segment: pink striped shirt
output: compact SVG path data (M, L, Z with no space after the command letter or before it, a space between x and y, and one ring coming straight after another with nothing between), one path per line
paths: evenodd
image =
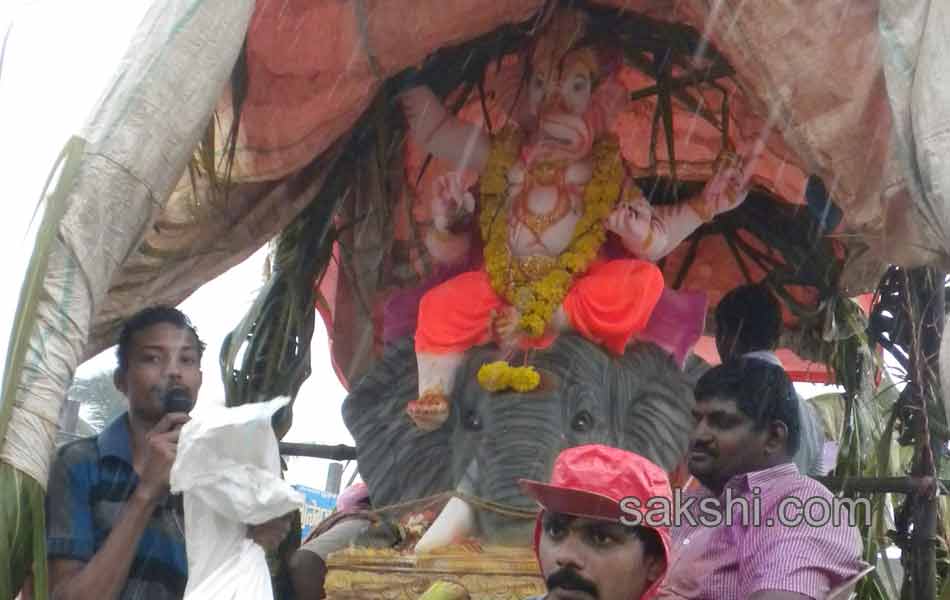
M729 481L722 495L716 500L708 490L683 495L696 499L687 512L708 519L725 518L725 504L729 499L743 498L748 508L732 503L732 523L713 526L692 523L684 519L672 529L673 559L666 579L656 599L741 600L763 590L794 592L817 600L825 597L830 590L857 574L866 566L861 559L862 543L857 529L850 524L848 508L836 505L833 494L818 482L801 475L793 462L771 468L734 477ZM839 512L838 526L829 518L829 523L820 526L823 512ZM707 498L701 509L698 501Z

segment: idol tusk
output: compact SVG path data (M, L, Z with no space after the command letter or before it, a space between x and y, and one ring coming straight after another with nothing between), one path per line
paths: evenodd
M452 497L429 528L416 545L414 550L417 554L431 551L461 540L468 536L475 529L475 511L465 500L457 497Z

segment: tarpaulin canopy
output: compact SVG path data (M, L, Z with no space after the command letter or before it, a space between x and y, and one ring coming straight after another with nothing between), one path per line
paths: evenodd
M145 302L179 302L205 281L231 267L282 229L313 197L334 158L333 148L364 112L387 78L422 61L438 48L462 44L503 25L525 21L543 7L543 2L456 3L417 2L408 21L400 4L363 2L347 4L293 2L258 2L247 34L245 79L232 179L235 183L226 200L198 173L197 194L187 174L111 286L110 294L97 309L86 357L110 344L119 321ZM837 232L853 249L840 283L851 295L873 289L884 263L922 264L939 258L941 213L908 181L907 133L894 129L885 76L891 51L902 62L921 40L927 13L918 9L916 27L893 28L890 5L823 0L790 7L782 2L718 3L654 1L597 4L637 12L659 23L692 27L729 62L735 73L718 81L730 97L730 122L733 135L769 131L768 150L755 173L755 182L791 204L802 204L807 174L820 175L845 217ZM708 178L719 145L719 131L680 103L675 123L680 178ZM669 171L662 130L654 166L648 163L647 144L656 96L634 103L620 121L625 156L634 168L663 175ZM730 250L712 238L704 242L682 285L709 290L712 304L744 276L737 264L706 264ZM231 123L232 89L226 88L219 99L216 144L221 150ZM632 91L650 85L649 76L628 67L625 82ZM711 88L702 92L709 112L717 115L725 94ZM321 287L331 306L350 292L332 289L332 277ZM665 272L671 279L688 249L683 247L672 256ZM475 120L481 117L481 108L472 103L466 108ZM894 99L909 104L910 94L890 92Z
M39 354L58 361L38 368L45 385L21 390L15 405L29 410L39 389L47 399L59 398L75 365L110 344L119 321L148 303L176 303L272 238L310 202L337 158L348 134L386 80L441 48L463 44L506 24L524 22L544 6L539 0L418 2L410 4L365 0L350 3L259 0L246 21L226 19L245 8L194 1L192 14L157 1L97 114L110 114L130 96L143 111L135 129L121 134L121 123L98 119L92 132L98 131L70 188L74 200L63 224L63 256L52 260L79 262L68 271L82 274L71 294L83 300L81 314L70 312L70 328L57 327L61 293L42 298L32 335L52 348L67 347L72 351ZM850 251L840 285L849 296L872 288L886 262L915 265L944 261L948 218L945 197L950 168L938 158L947 154L948 81L939 59L946 49L950 7L938 2L815 0L791 4L777 0L758 1L643 0L595 4L635 12L658 23L689 27L726 59L734 72L722 81L732 93L730 113L735 131L768 131L768 153L756 174L756 183L791 205L801 205L806 175L818 175L845 216L837 234ZM230 129L234 90L240 90L241 116L229 193L204 169L185 170L187 158L206 135L213 104L196 98L217 98L214 144L221 150ZM700 123L695 129L694 155L683 149L682 160L695 159L694 177L708 171L715 136ZM174 63L166 48L222 30L229 26L228 44L193 44L182 51L189 57ZM225 80L244 42L240 87L227 86ZM173 149L144 152L161 132L175 132ZM190 15L168 30L150 26L163 13ZM55 288L64 271L56 267L47 277L46 287ZM635 143L627 142L627 157L644 159ZM135 186L143 189L143 202L128 203ZM208 22L193 17L214 11L225 15ZM676 122L677 135L688 135L689 121ZM108 170L96 165L99 156L112 156ZM53 423L56 410L36 411ZM632 140L639 124L634 118L629 131ZM662 174L664 156L659 153L657 172ZM161 75L163 87L147 87ZM125 208L104 210L119 201ZM649 101L638 109L649 114ZM693 268L696 278L708 271Z
M770 124L769 153L756 178L790 202L801 202L805 174L819 174L844 212L843 233L856 234L873 249L854 259L841 282L856 294L875 285L882 261L913 265L939 260L946 215L933 177L942 173L939 165L929 167L945 140L939 133L941 77L934 58L939 52L942 7L926 2L905 11L904 2L861 2L818 0L803 3L726 1L714 3L646 0L601 3L639 12L660 22L687 24L705 36L736 70L726 83L737 90L730 109L737 128L752 131ZM203 192L196 199L185 177L135 254L112 283L112 293L97 311L88 356L109 343L116 323L146 301L179 302L199 285L242 259L285 225L314 193L315 161L352 127L387 77L418 63L437 48L463 43L502 25L528 19L542 7L542 1L415 3L410 18L400 3L366 1L343 4L324 2L258 2L247 33L246 88L232 179L239 184L226 203ZM220 145L229 126L230 89L218 101ZM708 134L694 130L696 155L709 159ZM181 76L200 77L194 66ZM684 119L676 128L685 131L691 125ZM919 193L922 183L933 193Z

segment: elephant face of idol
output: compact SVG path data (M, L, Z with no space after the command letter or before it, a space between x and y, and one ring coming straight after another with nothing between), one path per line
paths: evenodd
M406 403L415 397L415 363L410 340L393 345L344 402L343 418L356 440L360 471L377 506L413 500L458 487L498 509L477 511L481 538L495 543L528 543L533 521L508 515L513 511L535 511L534 502L521 494L518 479L548 480L556 456L565 448L597 442L636 452L670 471L678 464L687 447L693 401L691 386L669 356L653 344L633 344L623 356L614 356L578 335L562 335L550 348L530 353L529 361L542 375L542 386L530 393L492 393L480 388L475 374L482 365L497 359L497 350L489 346L470 351L457 376L449 420L438 430L427 434L416 429L403 413Z
M693 398L691 387L668 355L653 344L633 345L623 357L614 356L579 336L561 336L549 350L531 353L529 361L542 375L542 386L530 393L492 393L482 390L476 380L477 367L496 358L492 350L485 347L469 355L452 399L459 418L453 434L452 448L465 449L465 454L453 454L455 474L470 468L474 460L472 494L498 505L523 510L536 509L534 502L521 493L518 479L548 480L556 457L565 448L589 444L602 444L633 451L672 471L687 448ZM489 539L505 542L529 539L533 523L504 516L504 511L478 511L480 529Z

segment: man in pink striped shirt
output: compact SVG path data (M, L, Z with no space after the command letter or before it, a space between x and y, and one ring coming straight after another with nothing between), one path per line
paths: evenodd
M864 571L861 541L848 507L821 484L800 474L792 459L800 440L799 404L792 385L781 368L763 361L739 359L711 369L699 380L695 392L694 424L688 459L689 471L702 485L701 491L685 494L673 512L673 561L657 599L731 600L798 600L827 598L828 592Z

